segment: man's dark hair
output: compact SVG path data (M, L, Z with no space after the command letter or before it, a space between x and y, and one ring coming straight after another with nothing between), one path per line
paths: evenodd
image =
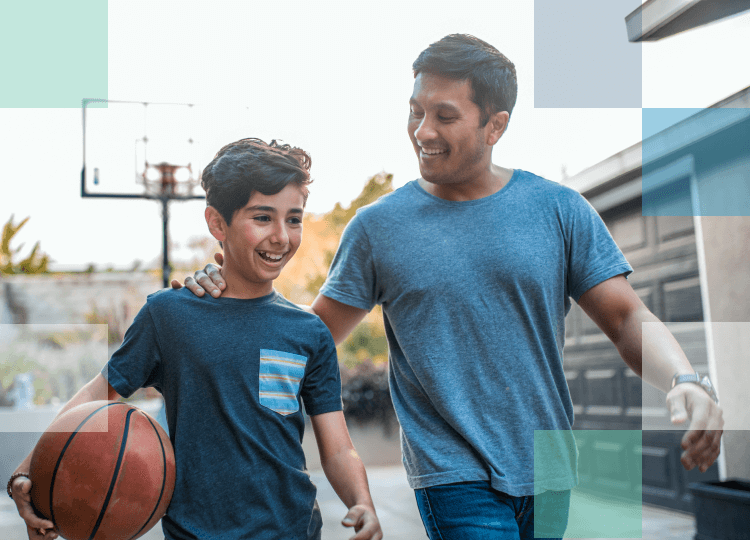
M270 144L256 138L245 138L229 144L220 149L214 158L204 169L201 175L201 185L206 192L207 204L215 208L230 226L235 212L245 206L255 191L268 195L274 195L283 190L288 184L293 183L303 188L305 203L308 195L307 186L313 181L310 177L311 158L304 150L272 140Z
M480 127L485 126L492 114L502 111L506 111L511 114L517 98L517 81L515 67L511 61L491 45L473 36L466 34L451 34L432 44L420 54L413 64L414 77L423 72L458 80L469 80L472 88L472 100L479 108L481 112Z

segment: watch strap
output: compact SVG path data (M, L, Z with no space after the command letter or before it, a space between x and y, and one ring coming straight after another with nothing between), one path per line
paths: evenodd
M718 397L712 384L708 376L701 377L697 372L693 374L676 374L672 380L672 388L679 384L690 383L698 385L704 389L717 405L719 402Z

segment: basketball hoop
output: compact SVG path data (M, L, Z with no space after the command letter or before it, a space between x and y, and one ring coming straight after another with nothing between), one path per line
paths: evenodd
M142 184L147 197L157 199L179 199L194 198L193 191L199 182L193 177L192 164L177 165L164 162L157 164L151 164L146 161L143 173L137 176L138 182Z

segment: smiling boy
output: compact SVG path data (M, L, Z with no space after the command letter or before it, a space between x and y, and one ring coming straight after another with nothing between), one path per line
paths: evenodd
M326 476L349 511L342 523L356 530L355 540L380 540L382 535L369 492L365 470L351 443L342 412L341 386L335 347L330 332L318 317L292 304L274 290L273 281L296 252L302 239L302 217L308 193L310 158L303 150L257 139L244 139L223 147L202 173L202 185L207 193L206 221L211 234L223 245L225 262L222 271L227 287L222 298L199 298L187 291L161 291L151 295L127 332L124 341L100 374L78 392L62 411L95 399L128 397L140 387L155 387L164 395L168 425L176 459L176 484L172 500L162 524L166 539L246 539L261 540L320 539L321 518L301 444L305 423L301 404L311 419ZM13 497L28 528L29 538L56 538L51 522L36 517L30 504L31 482L22 475L12 482ZM16 469L20 474L28 470L30 456ZM204 321L199 327L189 322Z

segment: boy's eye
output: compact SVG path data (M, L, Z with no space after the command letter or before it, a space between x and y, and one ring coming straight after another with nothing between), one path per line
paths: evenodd
M298 225L302 223L302 220L298 217L293 217L288 220L290 224L293 224Z
M266 215L259 215L261 216L257 216L253 217L254 220L262 222L266 222L271 221L270 217Z
M421 112L416 111L412 109L410 111L410 115L413 117L417 118L421 118L423 115L423 113Z
M439 120L443 122L448 122L453 120L453 118L451 117L438 116Z

